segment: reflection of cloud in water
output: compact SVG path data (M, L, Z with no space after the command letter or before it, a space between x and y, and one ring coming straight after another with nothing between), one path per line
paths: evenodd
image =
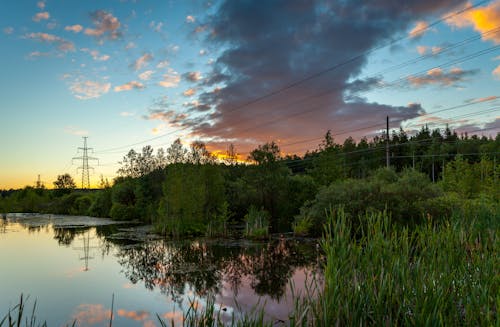
M180 311L170 311L160 316L164 319L168 326L172 325L173 326L182 326L183 320L183 313Z
M224 318L231 317L233 310L236 316L241 313L235 308L240 308L244 312L250 312L256 308L264 308L266 313L266 318L274 321L279 320L287 321L290 312L294 304L294 299L292 295L297 296L304 296L307 294L313 295L318 293L316 291L322 289L323 285L322 277L318 277L307 268L297 268L294 272L282 298L276 299L269 295L265 295L260 297L255 297L255 291L252 285L252 276L243 276L240 281L238 293L234 294L233 286L230 281L224 280L222 288L220 293L217 297L217 302L223 308L227 308L223 315Z
M110 320L111 310L106 308L101 304L81 304L76 308L76 312L72 318L77 321L77 326L90 326L98 324L100 325L104 322Z
M129 311L122 309L118 309L117 312L118 316L124 317L130 319L137 321L140 321L148 319L150 317L150 313L146 311L140 310L142 311Z
M122 288L127 289L131 289L136 287L136 285L132 283L126 283L122 285Z
M66 271L63 273L65 278L73 278L78 274L84 271L85 270L81 267L76 267Z

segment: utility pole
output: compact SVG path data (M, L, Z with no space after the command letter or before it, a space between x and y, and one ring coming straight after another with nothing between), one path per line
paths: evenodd
M387 122L386 131L386 167L389 168L390 168L390 162L389 153L390 155L389 146L389 116L387 116L386 124Z
M41 180L40 174L38 174L37 181L35 183L35 188L39 189L44 188L44 182L42 181Z
M97 158L91 157L88 156L88 150L93 151L93 149L87 147L87 137L83 137L84 141L84 145L83 147L79 147L78 150L82 150L82 156L78 157L74 157L73 160L82 160L82 166L78 167L78 169L81 169L82 173L82 184L81 189L89 189L90 187L90 183L89 170L94 168L89 166L89 160L98 160Z

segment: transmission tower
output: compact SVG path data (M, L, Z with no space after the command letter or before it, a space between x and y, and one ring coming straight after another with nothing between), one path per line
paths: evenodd
M89 189L90 187L90 177L89 170L94 168L89 166L89 160L98 160L97 158L91 157L88 156L88 150L93 151L93 149L87 147L87 137L83 137L84 141L84 145L83 147L79 147L78 150L83 152L81 157L74 157L73 160L82 160L82 166L78 167L78 169L81 169L82 173L82 184L81 189Z

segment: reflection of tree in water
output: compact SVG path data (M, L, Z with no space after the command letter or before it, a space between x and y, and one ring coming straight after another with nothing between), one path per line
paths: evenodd
M150 291L156 287L164 293L171 295L174 299L178 299L184 294L185 286L191 286L198 295L203 296L209 292L218 293L221 289L223 280L229 284L236 295L243 277L250 279L250 285L258 295L268 295L276 299L281 298L286 290L286 286L295 269L301 267L309 267L313 269L316 262L316 253L311 245L304 246L293 240L280 239L264 244L254 244L244 247L239 244L215 244L202 241L198 241L187 243L176 243L161 241L150 242L135 246L121 246L118 255L120 263L126 276L135 284L141 280Z
M53 227L54 239L57 240L59 245L70 246L74 240L76 236L80 235L84 233L91 228L87 227L72 227L74 228Z

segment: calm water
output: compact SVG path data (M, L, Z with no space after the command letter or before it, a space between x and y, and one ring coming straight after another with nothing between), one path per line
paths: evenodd
M292 305L290 285L291 280L296 291L304 290L305 281L320 276L318 250L314 241L281 238L264 243L235 240L197 240L173 241L158 239L146 233L144 227L134 227L114 224L106 220L56 216L46 217L9 216L0 220L0 320L19 299L21 293L30 296L28 307L31 311L33 301L37 300L37 319L47 320L49 326L61 326L76 319L79 326L103 326L109 323L112 298L114 293L114 326L159 326L156 315L179 322L190 301L196 301L198 306L203 307L208 296L214 296L216 303L226 309L224 314L228 320L232 313L239 314L238 306L244 311L250 311L256 304L265 305L268 320L285 320Z

